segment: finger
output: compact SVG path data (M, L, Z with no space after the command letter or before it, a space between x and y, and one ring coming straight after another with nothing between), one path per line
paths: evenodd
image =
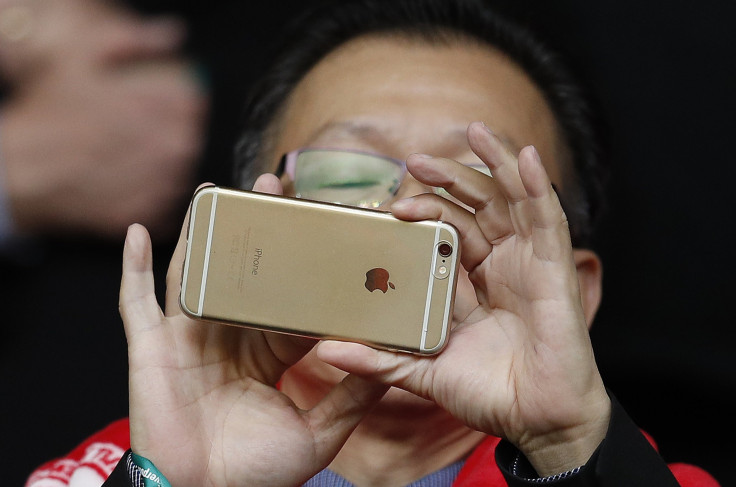
M428 398L428 391L423 388L421 380L426 374L416 373L427 360L432 360L432 357L421 357L414 355L390 352L376 349L358 343L326 340L321 342L317 346L316 352L319 359L344 371L361 377L368 380L381 383L387 386L395 386L424 397Z
M472 168L449 159L413 154L407 158L407 168L414 178L426 185L443 188L460 202L474 211L480 228L488 241L493 243L503 238L513 232L513 227L510 221L507 201L495 182L492 178Z
M333 458L365 415L377 404L390 387L378 383L369 381L354 375L348 375L337 385L311 410L305 415L314 434L318 458Z
M272 174L268 173L263 174L257 178L254 184L253 191L278 195L283 195L283 187L279 178Z
M188 230L191 208L190 204L185 216L177 243L173 252L168 268L166 278L166 285L165 308L166 316L174 316L182 313L179 303L184 263L186 252ZM195 192L202 188L214 185L211 183L203 183L198 186Z
M273 376L273 385L279 380L282 373L289 367L298 361L318 343L317 339L279 333L265 332L261 332L266 343L278 360L280 364L285 367L277 374Z
M392 213L398 218L409 221L418 221L430 219L444 221L452 224L458 231L460 239L460 244L462 251L460 255L462 265L469 271L473 269L489 256L493 246L486 238L473 214L449 200L433 194L422 194L417 196L396 201L391 206Z
M504 143L483 124L479 122L475 122L469 125L467 133L469 143L472 150L489 168L499 189L504 196L507 202L512 225L516 234L526 238L530 235L531 219L527 207L527 193L519 174L517 157L508 149Z
M519 171L529 199L529 206L533 219L533 246L535 255L545 260L558 260L562 255L571 256L571 242L567 218L561 206L559 199L543 166L539 154L533 146L523 148L519 157Z
M156 300L152 261L151 241L147 231L142 225L134 224L129 227L125 242L123 254L123 266L119 302L119 310L123 321L126 334L129 342L136 333L152 328L159 323L163 315Z

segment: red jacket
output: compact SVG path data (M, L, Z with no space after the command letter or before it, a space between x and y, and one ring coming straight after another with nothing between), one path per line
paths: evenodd
M115 468L126 451L130 448L128 419L123 419L115 422L86 440L65 457L48 462L36 470L28 479L25 487L99 487ZM507 480L498 465L497 447L500 442L500 438L488 437L474 451L468 458L452 487L495 487L508 486ZM718 482L700 468L685 464L670 464L669 468L682 487L719 487ZM651 438L647 436L649 443L655 446ZM527 485L524 481L517 485Z

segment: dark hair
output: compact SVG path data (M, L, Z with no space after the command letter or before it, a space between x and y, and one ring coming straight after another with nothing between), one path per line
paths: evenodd
M246 107L243 131L236 147L235 162L235 181L242 187L250 187L259 173L263 172L264 157L275 121L289 96L297 84L319 61L336 48L352 39L371 34L407 35L431 43L446 43L455 40L470 40L495 47L506 54L522 68L542 93L556 118L562 138L570 150L572 161L563 163L563 187L560 196L567 214L574 246L590 246L595 222L603 205L603 175L598 138L588 103L579 84L557 55L536 39L529 30L501 16L483 0L341 0L316 7L295 20L283 38L290 40L281 50L271 67L254 86Z

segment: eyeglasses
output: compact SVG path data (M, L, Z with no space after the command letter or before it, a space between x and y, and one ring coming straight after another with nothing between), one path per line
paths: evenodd
M278 178L285 173L293 180L296 197L366 208L377 208L395 195L406 173L406 165L404 161L373 153L353 150L312 148L302 148L290 152L284 155L276 172ZM474 168L490 176L490 170L484 165L473 165ZM435 192L446 197L451 197L445 190L436 187Z

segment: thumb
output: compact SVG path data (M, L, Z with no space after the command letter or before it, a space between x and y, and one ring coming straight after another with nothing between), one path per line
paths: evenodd
M422 357L411 354L399 353L375 349L358 343L328 340L324 340L319 343L316 348L317 357L324 362L351 374L355 374L367 380L403 389L423 397L427 397L426 385L422 381L430 376L425 373L429 364L434 360L434 356Z
M338 384L311 410L307 412L305 416L315 436L315 444L317 448L317 456L327 462L331 461L366 414L377 404L390 387L353 375L348 375Z
M277 195L283 195L284 189L280 181L275 175L268 173L259 176L255 182L253 187L253 191L272 194Z
M123 254L123 267L119 300L119 310L124 323L126 335L130 344L135 335L143 331L149 330L161 322L163 315L156 299L152 263L151 241L147 231L142 225L135 224L128 228Z

